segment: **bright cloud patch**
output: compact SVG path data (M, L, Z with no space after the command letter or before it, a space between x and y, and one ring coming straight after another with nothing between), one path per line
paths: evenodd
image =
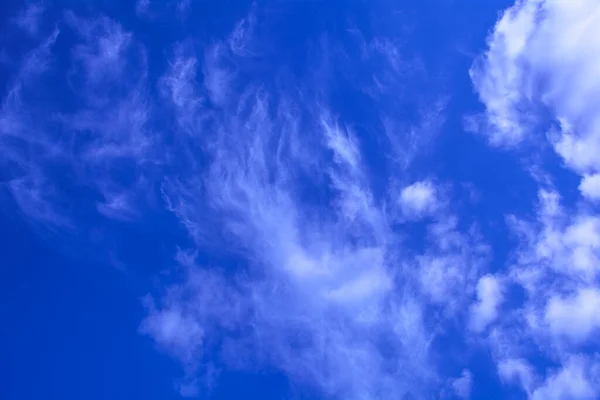
M600 115L594 105L600 97L600 68L600 41L597 37L597 27L600 20L600 7L596 1L584 0L571 2L527 0L519 2L505 12L489 39L489 50L471 70L473 81L485 105L490 137L494 143L517 143L529 137L539 137L544 134L541 113L544 108L552 113L556 127L550 129L547 136L557 152L568 166L581 173L592 173L598 171L600 164L596 155L600 152Z
M403 215L407 218L414 219L430 215L435 211L438 205L437 191L431 182L427 181L417 182L402 189L399 200Z
M598 317L600 309L600 291L595 288L590 288L586 289L581 289L575 294L569 298L554 297L549 300L546 311L545 318L553 333L559 335L563 335L573 340L580 341L584 340L600 326L600 317Z
M471 321L473 329L477 331L481 331L497 317L498 312L498 308L502 300L503 294L502 284L496 277L489 275L481 277L477 285L477 295L478 301L473 307L471 311L472 312Z
M600 201L600 174L595 174L593 175L585 176L582 181L579 188L583 196L586 197L595 202Z

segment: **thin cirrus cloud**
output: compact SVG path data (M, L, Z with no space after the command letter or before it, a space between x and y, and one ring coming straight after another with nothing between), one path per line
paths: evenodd
M41 40L41 45L31 50L20 64L2 104L2 145L12 172L8 183L21 210L35 220L63 227L73 226L73 218L90 204L83 202L67 205L65 200L67 185L58 183L51 171L63 168L71 176L69 184L82 188L91 188L99 198L96 209L105 216L126 220L134 215L136 188L144 183L144 170L147 165L153 163L153 138L147 127L150 111L143 88L145 61L143 51L117 23L106 18L90 21L67 12L51 35ZM57 42L73 34L75 38L67 56L69 60L68 68L60 71ZM63 99L57 98L55 93L43 87L49 76L57 76L56 80L66 88ZM132 178L124 181L110 171L120 164L126 169L133 169ZM75 111L67 111L62 105L65 98L82 105ZM131 79L133 68L137 78Z
M212 47L201 61L185 54L181 47L176 48L170 69L162 79L167 100L173 108L182 133L199 148L208 149L210 164L206 172L164 183L163 192L168 203L200 244L209 237L203 214L188 202L192 199L205 199L213 223L222 228L238 254L248 260L248 266L238 273L213 271L201 265L190 267L191 276L172 289L175 293L191 291L190 295L168 294L153 305L143 330L177 355L196 348L199 353L214 352L215 339L226 362L233 367L246 368L251 360L256 359L285 371L294 380L307 383L328 394L356 398L390 393L400 396L422 390L413 380L435 375L427 366L430 335L425 327L420 299L398 277L399 263L393 247L396 243L382 207L378 206L370 187L358 137L321 105L303 106L285 93L271 93L257 84L246 85L244 93L235 101L223 93L230 93L240 71L223 67L225 58L248 54L243 44L249 39L235 29L230 37ZM331 197L331 207L326 211L310 205L309 190ZM202 357L184 357L191 375L207 365ZM190 68L203 64L203 82ZM387 338L387 354L380 349L379 336ZM207 135L197 132L191 121L199 121ZM215 299L213 311L205 313L207 299ZM279 103L274 111L270 105L275 99ZM313 186L322 181L321 188Z
M176 116L179 133L188 147L204 149L208 167L192 158L185 162L190 173L164 182L162 189L166 202L200 246L211 242L211 237L226 238L230 251L248 261L246 266L238 271L216 270L186 257L187 276L153 301L141 330L155 338L160 345L185 362L187 384L209 372L216 353L229 368L249 368L253 359L283 371L295 381L310 385L328 395L349 398L416 395L421 396L428 390L422 385L436 380L436 369L430 367L430 344L437 328L445 323L443 316L432 329L425 321L424 309L430 302L430 293L436 293L435 307L448 308L458 285L464 285L460 302L467 302L480 268L484 268L486 249L475 230L463 234L453 216L432 198L423 206L412 204L420 212L440 210L439 220L431 226L426 240L437 243L424 253L406 259L388 211L398 204L386 204L388 195L376 196L371 187L370 174L358 135L327 107L321 95L302 88L272 91L258 82L241 82L247 57L258 57L251 47L254 16L238 24L229 36L196 56L185 43L175 47L168 72L160 79L163 96ZM319 196L331 205L325 210L316 202ZM430 269L422 278L412 267ZM425 189L438 192L432 182ZM241 95L231 96L235 88ZM442 281L446 289L437 288Z

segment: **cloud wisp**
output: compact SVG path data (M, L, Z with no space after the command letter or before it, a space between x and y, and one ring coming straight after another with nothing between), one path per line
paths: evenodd
M176 116L177 132L186 148L203 149L203 157L184 159L187 174L165 180L162 191L167 202L199 246L227 247L227 252L244 261L235 268L215 268L187 258L188 275L153 302L143 330L187 365L189 383L216 358L232 368L251 369L253 365L267 365L285 372L288 377L330 396L348 398L425 396L428 384L437 382L436 370L431 367L430 349L439 321L426 321L425 308L432 303L454 304L455 285L470 284L472 289L463 290L463 302L474 289L474 282L485 262L485 248L475 233L462 233L432 182L417 184L390 203L390 194L375 194L359 136L328 107L322 93L300 88L272 88L263 82L243 81L245 63L258 54L248 49L252 40L252 19L240 23L230 36L197 55L185 44L175 47L170 67L161 80L163 97ZM411 217L436 214L428 238L437 245L420 256L403 247L395 216L403 212ZM446 290L437 286L446 281Z

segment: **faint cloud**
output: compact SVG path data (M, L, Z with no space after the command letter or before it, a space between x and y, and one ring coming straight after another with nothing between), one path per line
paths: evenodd
M518 358L511 358L500 360L497 365L499 375L504 383L520 385L527 393L531 393L531 392L536 381L535 373L533 369L526 360Z
M13 23L33 37L37 37L39 33L40 29L41 19L46 8L41 3L35 2L28 2L24 7L13 20Z
M469 399L471 396L471 391L473 383L473 378L471 372L468 370L463 370L461 376L452 382L452 387L454 391L457 396L463 399Z

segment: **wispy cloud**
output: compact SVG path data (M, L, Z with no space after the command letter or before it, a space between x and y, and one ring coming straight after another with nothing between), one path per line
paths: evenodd
M111 218L126 219L135 216L135 200L148 180L143 177L146 166L154 163L154 139L147 127L151 107L146 98L145 77L146 67L144 49L115 22L105 18L85 20L68 11L63 19L56 23L57 28L51 35L40 41L39 46L24 56L20 69L11 79L11 85L2 103L0 139L12 175L8 186L24 214L49 226L67 226L81 209L90 208L86 198L79 200L69 197L67 193L76 187L90 189L100 196L95 211ZM75 34L75 41L68 58L68 67L58 69L58 57L55 53L54 44L62 33ZM57 88L49 92L43 84L51 74ZM62 104L71 100L79 104L76 111L68 110ZM114 168L132 171L130 175L115 176ZM63 171L64 177L56 176L54 171Z
M290 91L276 90L260 81L242 82L237 78L244 72L246 57L260 57L247 43L253 43L251 16L236 27L230 36L196 55L178 46L161 81L164 97L176 115L179 132L184 133L186 148L202 149L202 160L183 157L184 173L163 183L164 198L199 246L227 247L227 253L241 259L239 267L225 271L198 262L165 296L155 299L143 329L165 348L183 360L192 376L211 358L201 356L208 352L232 368L248 369L257 364L275 366L294 380L331 395L355 398L422 396L429 382L436 382L436 368L431 366L430 344L435 334L426 322L425 309L430 300L408 263L420 270L440 257L438 274L445 274L447 265L457 269L442 296L450 303L456 293L450 286L466 283L473 288L486 252L475 232L462 233L454 219L443 215L429 230L436 247L419 258L407 258L388 214L387 193L375 195L359 136L326 103L322 88L316 93L302 88ZM423 186L431 189L431 198L419 197L411 203L418 212L428 213L439 208L434 187ZM436 290L435 282L426 282L427 291ZM412 204L423 199L427 205Z
M25 31L30 35L34 37L38 36L40 28L41 19L45 10L44 5L40 2L31 1L27 3L24 7L12 21L20 28Z
M63 226L69 225L67 218L55 209L62 203L56 198L56 189L53 182L47 179L42 168L38 161L42 162L56 152L47 136L33 134L43 127L43 121L32 120L31 115L34 109L30 105L35 93L35 86L43 74L49 71L52 67L52 48L60 32L56 29L52 34L42 40L39 46L25 55L17 73L10 82L8 91L3 100L0 112L0 145L4 155L2 163L9 175L9 181L7 187L13 192L14 198L24 213L34 218L47 223L53 223Z

